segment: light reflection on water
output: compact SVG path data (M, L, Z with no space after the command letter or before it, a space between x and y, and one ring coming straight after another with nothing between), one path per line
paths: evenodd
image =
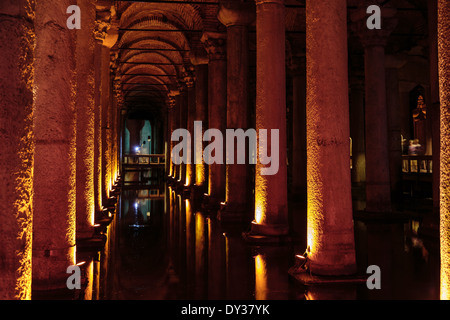
M438 256L431 245L416 235L417 225L411 222L379 223L355 221L356 246L359 272L364 274L368 265L375 264L380 266L382 273L382 290L368 290L365 284L340 286L323 285L307 287L300 285L289 276L288 271L294 264L293 257L304 250L302 239L305 220L303 210L296 204L290 205L294 228L299 234L300 242L285 246L251 246L243 240L241 226L221 226L217 220L199 210L195 204L167 187L164 199L147 199L137 191L124 191L121 201L121 210L115 234L117 244L109 249L115 251L111 260L108 272L115 275L106 277L110 283L103 285L108 288L105 297L111 299L337 299L439 299L439 265ZM96 298L94 288L92 295Z

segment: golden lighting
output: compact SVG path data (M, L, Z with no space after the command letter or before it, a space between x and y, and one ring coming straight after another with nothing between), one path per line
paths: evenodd
M91 260L86 270L87 286L86 285L84 300L92 300L93 296L93 286L94 268L94 264L93 260Z
M259 205L256 206L255 215L255 221L253 221L257 224L261 224L262 223L264 219L264 215L262 207Z
M267 298L267 275L266 264L264 256L263 256L259 254L255 258L255 299L258 300L266 300Z
M445 300L450 299L450 193L448 189L450 182L450 71L448 67L450 60L450 41L448 37L448 32L450 29L450 2L443 0L438 1L438 39L439 61L439 76L440 108L441 112L440 119L440 129L441 133L440 146L440 256L441 260L440 281L440 299Z
M199 186L203 185L206 181L205 168L204 164L196 164L196 185L200 185Z
M260 173L261 164L257 164L255 182L255 221L258 225L264 222L266 217L267 195L267 180Z

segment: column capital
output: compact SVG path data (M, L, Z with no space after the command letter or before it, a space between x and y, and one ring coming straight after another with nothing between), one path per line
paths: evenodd
M195 73L192 66L184 69L182 74L183 78L182 80L188 89L193 88L195 83Z
M199 65L208 64L209 60L208 55L204 48L198 48L194 49L191 49L189 53L190 61L194 66Z
M381 29L369 29L367 26L367 21L368 15L366 11L368 7L362 7L355 11L351 16L352 24L351 28L358 36L363 46L363 47L382 46L382 47L386 46L389 37L392 32L397 26L398 20L396 17L397 10L395 8L387 7L381 7Z
M205 49L209 56L210 61L213 60L226 60L226 34L222 33L210 32L206 32L201 36L201 41L205 47Z
M221 1L220 3L218 15L218 20L227 27L234 26L247 26L254 22L256 17L256 13L255 4L252 2L244 2L232 0L227 0L225 1Z

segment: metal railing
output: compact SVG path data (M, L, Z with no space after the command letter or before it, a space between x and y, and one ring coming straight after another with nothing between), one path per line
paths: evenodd
M155 165L164 165L165 163L165 155L163 154L138 155L133 155L127 154L123 156L123 165L146 165L150 166Z
M402 172L408 174L416 173L417 174L432 174L432 156L424 155L403 155L402 158Z

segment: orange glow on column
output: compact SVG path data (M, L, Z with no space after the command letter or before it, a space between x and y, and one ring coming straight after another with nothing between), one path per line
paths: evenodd
M259 174L256 175L255 194L255 221L258 225L259 224L263 223L265 221L266 211L267 199L266 184L266 180ZM261 166L259 163L256 168L256 171L259 172Z
M450 71L448 67L450 63L450 41L448 34L450 31L450 3L446 0L440 0L438 3L438 39L439 61L439 73L440 105L441 114L440 119L440 129L441 133L440 146L440 256L441 260L440 281L440 299L445 300L450 299L450 194L449 190L450 180Z
M265 258L261 255L260 254L255 257L255 299L258 300L265 300L267 297L267 272Z

